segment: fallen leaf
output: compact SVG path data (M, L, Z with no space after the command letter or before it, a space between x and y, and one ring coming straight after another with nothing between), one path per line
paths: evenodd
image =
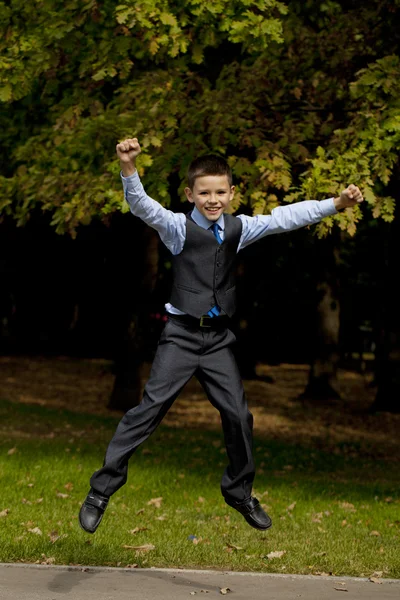
M143 508L139 509L136 513L136 515L142 514L145 510L146 509Z
M231 592L230 588L221 588L220 590L220 594L225 595Z
M43 502L43 497L41 498L39 498L35 500L35 503L39 504Z
M150 528L144 527L136 527L133 529L128 531L128 533L133 534L135 534L139 532L148 530Z
M39 529L41 528L36 527L34 528L29 528L28 531L37 535L43 535L41 530Z
M273 551L266 555L268 559L280 558L287 553L285 552L287 551Z
M7 453L8 456L9 454L9 456L14 454L17 450L17 449L18 448L14 447L10 449L9 449Z
M0 512L0 517L6 517L9 513L9 509L5 509Z
M41 561L41 564L46 565L51 565L55 563L55 558L53 557L46 557L46 555L44 554L42 554L43 561Z
M56 543L57 541L65 538L68 537L68 534L64 533L64 534L59 535L57 531L54 531L50 533L49 532L48 536L52 544ZM85 542L88 543L88 542L89 541Z
M155 520L163 521L166 520L167 516L168 515L163 514L163 515L156 517L155 516Z
M356 512L356 510L353 504L352 503L344 502L340 502L339 504L340 508L341 508L348 511L349 512Z
M27 487L31 488L34 487L34 483L31 483L27 484Z
M57 491L56 496L60 498L65 499L69 497L69 494L65 494L60 492L58 492Z
M196 536L193 540L193 544L196 545L197 545L201 542L203 541L201 537L197 538Z
M347 588L335 587L333 588L338 591L348 592L348 589Z
M382 577L383 573L383 571L374 571L371 575L371 577L378 577L378 578Z
M190 595L194 595L198 592L192 591L194 592L190 592Z
M297 503L298 502L293 502L292 504L288 506L286 510L288 511L292 511L295 507Z
M145 552L156 549L154 548L156 547L152 544L146 544L139 546L123 545L121 546L125 549L129 549L134 550L140 552Z
M313 513L311 520L316 523L321 523L323 517L323 513L315 513L314 515Z
M374 530L370 532L370 536L380 537L381 535L379 531Z
M147 502L147 505L152 505L156 507L156 508L160 508L163 498L161 497L157 498L154 498Z
M68 483L64 485L64 488L68 490L68 491L72 491L74 486L72 482L68 482Z
M369 579L370 582L377 584L382 584L382 581L377 577L372 577L372 575Z
M233 544L228 543L226 547L224 548L230 550L234 550L239 551L244 549L243 547L237 546Z
M49 537L51 542L54 543L58 540L60 536L59 535L57 531L53 531L49 533L48 536Z
M126 565L126 568L137 568L138 566L138 564L137 563L134 563Z

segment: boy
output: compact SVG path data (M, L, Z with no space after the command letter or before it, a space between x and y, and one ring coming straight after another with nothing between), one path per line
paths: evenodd
M173 283L170 301L166 306L168 320L161 337L141 403L127 412L120 422L107 450L102 468L93 474L89 493L80 510L79 519L81 527L90 534L95 532L102 518L109 499L127 480L128 460L135 450L156 428L188 380L196 373L211 402L220 412L229 464L222 477L221 490L227 504L241 513L249 524L256 529L265 530L271 527L272 521L251 493L255 472L252 454L252 415L248 410L242 384L231 348L235 338L229 327L229 319L235 311L235 257L241 249L266 235L292 230L317 222L341 209L363 201L360 190L352 184L337 197L321 201L306 201L274 209L271 215L260 215L253 217L224 214L234 195L231 170L224 159L214 156L204 156L193 161L188 170L188 186L185 190L188 201L195 205L188 215L171 212L146 195L136 170L136 158L141 151L137 138L117 143L116 150L120 160L125 197L132 213L157 230L162 241L172 253Z

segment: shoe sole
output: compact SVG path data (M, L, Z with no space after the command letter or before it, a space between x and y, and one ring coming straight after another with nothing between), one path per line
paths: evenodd
M265 531L271 528L272 526L272 520L270 524L264 527L261 527L255 524L248 516L244 515L242 515L245 519L248 524L254 528L258 530Z

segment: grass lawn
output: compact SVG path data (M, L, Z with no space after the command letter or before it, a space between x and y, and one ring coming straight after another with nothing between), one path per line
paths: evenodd
M226 463L226 456L220 429L195 426L190 420L177 422L177 414L185 411L187 398L170 420L165 422L131 460L128 483L112 498L102 523L95 535L91 536L80 529L77 518L79 508L88 490L88 480L93 471L101 466L104 451L118 421L117 416L70 411L64 408L5 400L0 400L0 562L35 562L51 564L207 568L249 571L367 576L378 573L385 577L400 577L400 535L399 462L378 448L395 448L379 440L379 426L385 434L384 423L376 417L376 429L370 429L357 438L341 424L331 423L331 434L310 435L307 428L316 427L311 408L298 407L306 424L302 427L300 417L293 419L292 434L287 430L285 439L282 413L270 414L268 423L276 421L276 436L256 428L255 455L258 468L254 491L273 519L273 528L266 533L253 530L241 516L225 504L219 490L219 481ZM257 405L252 412L262 412L263 406ZM190 391L192 398L196 396L197 389Z

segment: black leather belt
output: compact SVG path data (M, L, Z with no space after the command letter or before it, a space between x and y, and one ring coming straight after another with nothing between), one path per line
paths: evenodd
M206 329L210 329L214 330L228 327L229 321L229 317L225 315L216 317L211 317L208 315L203 315L202 317L198 318L185 314L186 315L176 315L168 312L168 319L171 319L173 321L180 322L191 326L195 328Z

